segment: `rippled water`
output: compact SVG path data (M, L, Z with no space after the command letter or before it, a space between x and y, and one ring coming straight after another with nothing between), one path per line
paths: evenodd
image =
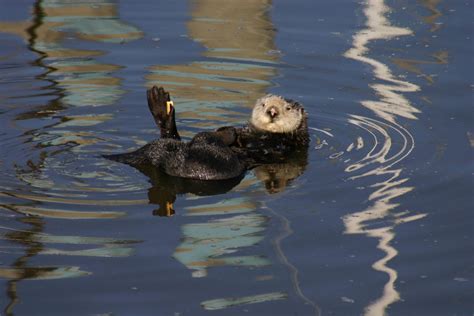
M404 1L370 0L365 2L295 1L148 1L76 0L1 1L0 6L0 246L1 314L10 315L360 315L473 315L473 303L472 189L474 132L472 128L473 80L472 1ZM192 194L171 182L149 177L130 167L103 159L100 154L124 152L139 147L158 136L145 102L145 89L155 84L165 85L175 101L181 134L190 139L197 131L245 123L254 100L269 92L300 100L309 112L311 144L307 161L267 166L250 171L242 181L211 189L207 195Z

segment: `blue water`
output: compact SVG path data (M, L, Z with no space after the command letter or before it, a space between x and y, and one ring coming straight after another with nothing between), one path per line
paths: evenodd
M0 270L2 315L469 315L473 315L473 145L473 3L466 1L405 1L369 0L365 2L295 1L95 1L0 1ZM172 93L181 135L188 139L197 132L225 125L244 125L255 100L270 92L300 101L308 111L311 140L307 163L270 166L249 171L239 184L215 195L173 194L175 216L156 216L160 198L174 192L168 183L157 182L129 166L105 160L100 155L134 150L159 136L145 102L145 89L155 84L162 85Z

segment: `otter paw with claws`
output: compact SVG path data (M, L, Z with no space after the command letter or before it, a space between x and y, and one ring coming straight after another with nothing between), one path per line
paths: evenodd
M161 128L170 128L173 123L172 113L174 109L173 108L169 93L161 87L157 88L155 85L151 89L147 90L148 105L157 125Z
M175 113L173 103L170 99L170 94L161 87L153 86L151 89L147 90L147 95L148 105L150 110L157 125L160 129L162 138L169 138L180 139L179 133L178 133L175 120Z

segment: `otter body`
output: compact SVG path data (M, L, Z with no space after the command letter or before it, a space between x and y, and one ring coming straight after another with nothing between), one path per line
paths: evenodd
M108 156L107 158L120 162L128 164L138 168L142 166L151 165L155 166L168 175L185 178L204 180L222 180L237 177L243 173L246 169L245 165L230 147L225 144L220 138L216 137L210 133L203 132L198 134L189 142L183 142L179 140L170 138L163 138L153 141L136 151L130 153Z
M223 127L211 132L202 132L195 135L190 142L182 142L176 127L174 108L168 104L169 114L166 103L170 101L169 94L161 88L154 87L147 91L149 109L161 131L161 138L152 142L133 152L122 154L105 156L106 158L131 165L139 169L143 167L152 165L168 175L184 178L200 180L222 180L240 177L246 171L262 164L283 162L290 156L306 151L309 143L309 137L307 127L307 116L302 106L296 102L272 95L268 95L258 100L255 104L249 124L241 128L229 127Z

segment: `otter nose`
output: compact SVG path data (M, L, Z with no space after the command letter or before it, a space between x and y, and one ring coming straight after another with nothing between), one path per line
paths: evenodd
M269 115L272 119L274 118L279 114L277 109L275 107L271 107L266 111L267 115Z

